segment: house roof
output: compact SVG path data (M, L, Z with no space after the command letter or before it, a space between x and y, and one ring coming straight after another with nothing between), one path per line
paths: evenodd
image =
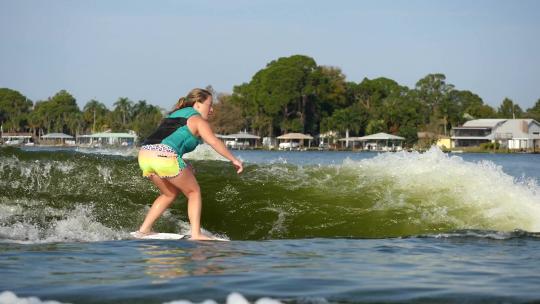
M136 135L127 133L110 133L105 132L101 133L97 133L89 135L81 135L78 137L89 138L136 138Z
M300 133L289 133L277 137L277 139L313 139L313 137L312 136Z
M3 135L2 138L15 139L19 139L32 138L32 136L30 135Z
M378 133L369 135L362 137L365 140L403 140L406 138L402 137L380 132L382 133Z
M502 123L506 121L508 119L474 119L476 120L471 120L464 123L463 127L486 127L493 128Z
M504 134L511 133L514 138L527 138L531 136L529 130L530 126L533 122L540 126L540 123L539 123L532 119L509 119L500 127L495 132L499 134Z
M73 139L74 137L70 135L63 133L51 133L41 136L42 139Z
M260 137L255 135L243 132L239 132L241 133L231 134L224 136L224 138L239 139L260 139Z
M349 137L347 138L340 138L339 141L347 141L354 142L361 141L359 142L363 141L363 137Z
M233 139L233 137L228 136L230 135L226 135L218 134L216 132L215 136L218 138L225 139Z
M380 132L382 133L378 133L365 136L361 137L357 137L341 138L340 141L359 141L380 140L405 140L405 138L403 137L393 135Z

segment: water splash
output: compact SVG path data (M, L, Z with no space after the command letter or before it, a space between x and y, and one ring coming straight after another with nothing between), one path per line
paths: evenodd
M27 209L14 207L7 207L3 206L1 210L3 214L2 225L0 225L0 239L15 241L21 243L40 243L74 241L90 242L110 240L116 240L128 238L129 236L126 232L110 228L105 226L96 220L92 212L92 208L88 206L78 205L72 210L60 210L49 207L38 209L32 212ZM49 219L45 221L35 220L38 218Z
M489 229L507 231L518 229L530 231L540 231L540 199L537 185L529 180L521 181L503 172L502 168L489 161L481 161L477 163L467 162L456 156L449 156L434 148L425 153L406 153L384 154L373 159L357 162L347 161L342 165L356 174L359 180L370 180L364 182L367 186L384 185L379 193L375 208L381 208L385 210L405 210L405 213L420 215L415 218L415 223L447 223L455 229Z
M244 296L239 293L233 292L227 296L225 304L251 304ZM279 301L274 299L264 297L255 301L254 304L283 304ZM186 300L174 300L176 301L166 302L163 304L194 304L193 302ZM205 300L199 304L217 304L216 300Z
M44 301L36 297L19 297L14 293L10 291L4 291L0 293L0 304L61 304L63 303L57 301L51 300L46 300Z
M228 161L227 159L215 151L212 147L207 144L202 144L197 146L195 150L189 153L183 154L183 158L190 160L211 160L224 161Z
M4 291L0 293L0 304L62 304L62 302L51 300L42 300L36 297L19 297L14 293L10 291ZM233 292L227 296L225 304L251 304L244 296L239 293ZM259 299L254 302L254 304L283 304L279 301L271 298L264 297ZM193 304L195 303L188 300L176 300L168 302L164 302L164 304ZM215 300L207 299L199 304L218 304Z
M476 230L512 232L516 229L531 232L540 232L540 191L536 179L509 176L501 167L489 161L469 162L458 156L448 156L435 148L424 153L408 152L381 154L372 158L358 161L347 159L340 164L300 166L284 162L260 165L248 164L243 175L237 176L228 163L211 160L194 160L203 194L203 224L207 231L234 239L254 239L336 237L375 238L447 233L455 231ZM8 153L0 150L0 232L5 237L17 240L91 241L123 238L123 234L137 229L158 192L152 184L142 177L135 158L74 153L49 152L43 153L12 151ZM156 231L189 234L186 201L181 195L155 226Z

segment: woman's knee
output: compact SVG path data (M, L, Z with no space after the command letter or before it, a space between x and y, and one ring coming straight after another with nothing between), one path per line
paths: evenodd
M178 189L167 189L169 190L165 192L161 192L161 195L173 200L177 198L180 192Z
M196 195L200 195L201 191L199 185L197 181L190 170L183 170L181 175L171 180L172 184L187 197Z
M185 193L184 193L188 198L191 197L200 197L201 195L200 187L197 185L192 187L191 186L188 190L187 188Z

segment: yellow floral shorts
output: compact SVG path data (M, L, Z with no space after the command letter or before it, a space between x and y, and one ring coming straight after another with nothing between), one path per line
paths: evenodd
M138 156L138 162L143 176L148 177L155 174L163 178L170 178L178 176L182 169L186 167L186 163L182 160L172 148L163 144L155 144L153 145L146 145L141 147Z

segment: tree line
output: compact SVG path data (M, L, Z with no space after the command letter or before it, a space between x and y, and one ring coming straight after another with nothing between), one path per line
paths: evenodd
M430 74L417 81L413 89L383 77L372 79L365 78L358 83L347 80L339 67L318 65L313 58L301 54L270 61L265 67L254 74L250 81L233 87L232 94L218 94L211 122L217 133L228 134L246 130L261 136L276 136L289 132L299 132L315 135L337 130L341 136L360 136L384 132L405 137L409 146L417 142L417 132L448 135L452 127L458 126L471 119L488 118L533 118L540 122L540 99L526 112L510 99L506 97L497 109L488 105L476 94L467 90L460 90L448 82L444 74ZM19 92L3 87L0 91L0 119L4 132L31 132L38 135L54 132L62 132L72 135L93 133L106 130L119 131L135 130L141 138L147 137L163 118L163 110L142 100L134 102L124 97L119 98L110 110L98 100L89 100L81 111L75 99L68 91L62 90L46 100L32 102Z
M524 111L509 98L505 98L497 109L485 104L479 96L471 91L456 89L454 85L448 83L444 74L429 74L418 81L413 89L386 78L364 79L359 83L348 81L339 68L318 65L313 58L301 55L294 55L273 60L255 74L250 81L234 87L232 95L221 95L219 104L215 106L214 122L218 132L227 133L237 132L240 128L250 130L260 136L274 136L289 132L301 132L313 135L333 131L339 131L341 137L347 134L360 136L382 132L403 136L410 145L416 142L418 132L449 135L451 128L462 124L470 119L489 118L533 118L540 121L540 98L532 108Z
M143 138L149 135L162 118L162 110L158 107L149 104L144 100L134 102L124 97L119 98L113 105L113 110L108 109L105 104L96 100L89 100L81 111L74 97L67 90L62 90L46 100L41 100L34 103L18 91L7 88L0 88L0 122L4 132L30 132L37 136L55 132L59 132L73 135L94 133L109 130L116 132L124 132L130 130L137 132Z

